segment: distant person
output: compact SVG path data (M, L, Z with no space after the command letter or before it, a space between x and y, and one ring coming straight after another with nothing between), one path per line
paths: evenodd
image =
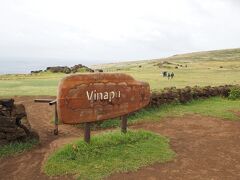
M162 73L163 77L167 77L167 72L165 71L163 72Z
M167 73L168 81L171 77L171 74L169 73Z
M174 73L172 71L171 76L171 80L174 76Z

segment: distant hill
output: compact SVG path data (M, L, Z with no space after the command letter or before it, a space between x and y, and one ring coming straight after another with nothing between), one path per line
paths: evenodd
M180 61L184 60L199 61L208 60L206 61L215 60L219 61L236 60L240 60L240 48L235 48L237 49L226 49L222 50L206 51L196 52L184 54L175 55L165 59L166 60L178 60Z
M179 64L177 63L191 63L202 62L206 63L206 61L219 61L217 62L226 61L227 62L232 61L230 62L236 61L240 62L240 48L235 48L237 49L227 49L219 50L207 51L195 52L183 54L179 54L175 55L165 58L147 60L131 61L122 62L118 63L113 63L96 65L92 66L94 69L99 68L107 70L109 69L122 70L127 70L131 68L144 66L145 68L153 66L158 66L163 67L163 65L165 65L164 67L169 67L174 66Z

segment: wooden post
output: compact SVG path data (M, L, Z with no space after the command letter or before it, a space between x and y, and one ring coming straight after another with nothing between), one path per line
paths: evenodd
M90 127L91 123L90 122L86 122L85 124L84 133L84 141L87 143L91 142L90 141L90 131L91 133Z
M55 114L54 125L55 123L54 135L58 135L58 118L57 107L57 103L55 103Z
M127 131L127 115L125 115L121 117L121 121L122 119L121 124L121 131L122 133L126 133Z

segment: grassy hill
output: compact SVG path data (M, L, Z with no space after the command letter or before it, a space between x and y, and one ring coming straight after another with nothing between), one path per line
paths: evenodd
M126 73L132 75L137 79L143 80L149 82L152 90L163 89L161 88L172 86L180 87L197 85L202 86L209 85L236 84L240 84L240 48L236 49L231 49L211 51L197 52L185 54L176 55L166 58L149 60L126 62L97 65L93 68L101 68L107 72L121 72ZM167 78L163 78L161 75L162 71L174 72L175 76L173 79L169 80Z
M94 65L93 68L101 68L107 70L111 70L111 68L121 69L128 69L132 67L136 67L140 65L148 65L148 67L152 67L150 66L158 63L166 61L178 64L179 63L183 64L192 63L197 63L207 61L207 63L211 63L210 61L220 62L223 63L234 62L239 63L240 61L240 48L235 48L237 49L229 49L219 50L207 51L195 52L183 54L178 54L165 58L157 59L145 60L135 61L131 61L116 63L102 64L98 65Z
M172 56L168 58L166 58L167 60L184 61L235 61L240 60L240 48L235 48L237 49L230 49L220 50L208 51L196 52L184 54L176 55Z
M102 69L106 72L119 72L132 75L135 79L149 82L152 90L157 90L172 86L178 87L191 86L204 86L209 85L213 86L227 84L240 84L240 48L238 49L232 49L211 51L199 52L175 55L167 58L159 59L126 62L105 64L92 66L93 69ZM44 73L28 75L0 75L0 96L27 95L56 95L58 81L66 75L62 73L54 73L44 72ZM169 80L161 75L162 71L174 72L175 76L173 79Z

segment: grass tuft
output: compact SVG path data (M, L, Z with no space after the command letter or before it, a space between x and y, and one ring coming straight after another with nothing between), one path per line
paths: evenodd
M135 171L141 167L149 165L155 162L165 162L174 158L175 154L169 147L169 140L162 136L146 131L130 131L125 134L118 132L110 132L95 136L91 140L90 145L81 140L67 145L51 155L45 165L44 170L48 175L52 176L56 175L77 174L79 179L101 179L113 173L122 172Z
M24 152L31 149L32 148L36 145L38 144L38 140L34 139L33 139L26 142L17 142L11 143L7 145L1 146L0 149L0 158L7 157L12 155L16 155Z

